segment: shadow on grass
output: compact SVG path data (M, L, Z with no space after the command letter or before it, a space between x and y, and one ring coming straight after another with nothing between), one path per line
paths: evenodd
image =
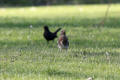
M64 77L73 78L80 79L80 77L84 77L84 78L88 76L82 73L73 72L63 71L55 70L57 69L48 68L46 71L47 75L51 76L55 76Z
M13 49L20 48L28 50L26 49L32 49L36 48L41 49L46 48L46 47L51 49L52 48L57 48L57 43L51 42L49 44L44 40L39 40L25 41L18 40L16 41L0 41L0 49ZM54 44L53 45L53 43L54 43Z
M71 42L69 42L73 44L70 44L70 49L71 47L76 48L100 48L98 49L107 48L120 48L120 43L119 45L120 41L113 41L115 42L109 41L98 41L88 40L82 39L84 40L74 40ZM5 46L8 47L12 47L16 46L14 47L21 46L28 46L28 47L33 45L41 47L44 45L44 46L48 46L52 45L53 46L52 49L54 46L57 47L57 42L53 42L51 41L48 45L47 42L43 39L41 40L30 40L32 41L28 40L27 41L25 40L26 41L19 40L13 41L3 40L5 41L0 41L0 46L1 48Z
M120 43L119 45L120 41L119 40L117 41L110 41L96 40L97 41L93 40L80 39L76 40L78 39L71 41L73 47L74 44L75 47L88 48L101 48L99 49L106 48L120 48Z
M100 18L82 18L82 19L78 17L77 19L77 17L73 18L68 17L68 18L61 17L59 18L52 18L54 19L50 18L38 18L40 17L36 18L29 18L13 17L0 17L0 27L3 28L16 28L14 27L21 28L26 28L31 25L33 25L35 27L43 27L44 25L48 25L53 27L57 26L64 27L62 26L77 27L96 27L95 25L99 24L103 18L102 17ZM111 27L115 28L119 28L120 24L119 17L110 17L112 18L108 18L103 27L107 27L110 28L108 27L112 28Z
M87 73L89 74L82 72L84 73L72 72L61 71L53 69L49 69L49 70L45 72L50 76L57 76L65 78L69 79L67 78L71 79L70 78L78 79L85 78L85 79L89 77L91 76L89 75L94 75L94 78L99 77L104 77L104 74L100 74L100 75L94 73L94 74L89 73L91 74ZM107 75L106 79L107 77L107 79L111 79L115 77L112 75Z

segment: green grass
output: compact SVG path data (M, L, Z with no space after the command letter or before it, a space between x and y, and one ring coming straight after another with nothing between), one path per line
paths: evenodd
M85 80L90 77L92 77L96 80L120 80L120 16L119 12L120 8L120 4L115 4L110 7L110 12L104 26L96 27L95 25L99 23L103 18L105 14L106 8L107 10L107 5L89 5L63 6L31 7L15 7L17 8L10 7L0 8L0 80ZM67 54L66 51L59 52L57 46L57 39L49 44L47 44L43 37L43 25L49 25L51 31L55 31L59 27L66 30L69 39L70 45ZM33 28L29 28L30 25L33 25ZM59 35L61 33L58 33L58 37ZM106 54L109 53L109 55Z

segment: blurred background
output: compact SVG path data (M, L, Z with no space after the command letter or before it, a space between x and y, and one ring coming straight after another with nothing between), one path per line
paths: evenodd
M58 5L69 4L67 5L72 4L104 4L109 2L114 3L119 3L120 1L120 0L0 0L0 5L3 6L9 6L7 5L12 6L32 6L30 5L34 6L45 5Z
M92 77L96 80L120 80L120 3L119 5L120 0L0 0L0 80L87 80ZM44 29L42 27L47 24L52 32L56 31L60 27L65 30L69 40L70 45L67 53L63 50L61 53L57 45L58 37L53 43L52 41L47 45L46 41L43 36ZM60 37L60 31L57 36Z

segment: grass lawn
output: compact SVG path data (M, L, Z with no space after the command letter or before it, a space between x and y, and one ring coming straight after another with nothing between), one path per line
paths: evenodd
M85 80L90 77L92 77L96 80L120 80L120 11L119 13L120 8L120 4L112 4L110 10L107 20L103 26L98 27L94 26L99 23L103 18L105 14L106 8L107 10L107 5L87 5L65 6L49 6L43 7L45 6L37 7L1 7L0 10L0 80ZM60 27L63 29L65 29L69 39L70 45L67 54L64 50L61 52L58 51L57 43L57 39L53 42L47 44L43 37L43 25L48 25L51 31L55 31L56 29ZM32 28L28 27L32 24ZM59 35L61 33L58 33L58 37Z

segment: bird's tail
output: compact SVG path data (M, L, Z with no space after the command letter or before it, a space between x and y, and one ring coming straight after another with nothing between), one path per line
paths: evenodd
M60 28L58 29L53 33L57 34L57 32L58 32L62 29Z

